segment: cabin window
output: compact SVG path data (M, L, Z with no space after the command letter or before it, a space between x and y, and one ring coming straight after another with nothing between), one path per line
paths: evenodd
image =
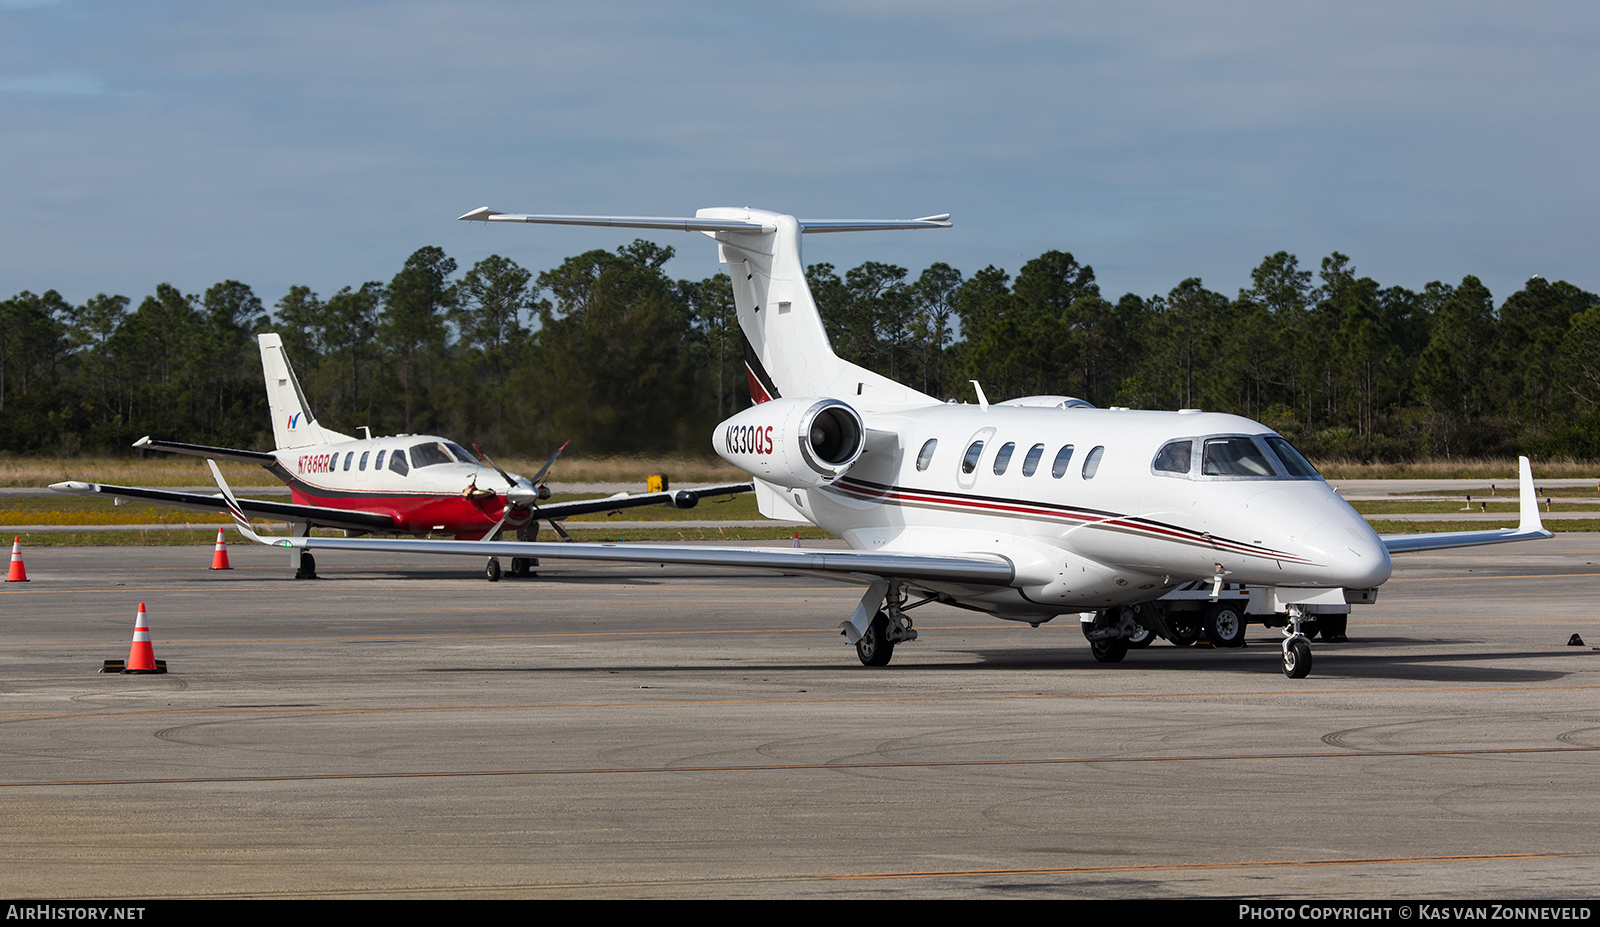
M1075 446L1069 444L1061 448L1055 457L1052 467L1052 478L1061 479L1067 472Z
M410 457L411 465L416 468L421 468L433 465L451 463L452 459L442 443L437 441L418 444L410 447Z
M1263 437L1267 444L1278 457L1291 477L1300 478L1321 478L1316 470L1288 441L1279 436L1270 435Z
M1090 451L1085 459L1081 475L1084 480L1094 479L1104 452L1104 446L1097 446Z
M1201 474L1208 476L1262 477L1270 478L1277 475L1268 459L1254 441L1247 437L1226 437L1205 440Z
M378 450L373 466L374 470L382 470L384 466L384 462L386 453L386 449Z
M1024 460L1022 472L1025 477L1031 477L1036 471L1045 447L1043 444L1035 444L1029 451Z
M995 475L1003 475L1015 450L1015 442L1007 442L998 450L993 466L993 471Z
M1191 470L1193 458L1193 439L1185 439L1169 442L1159 450L1152 464L1154 472L1187 475Z
M966 451L961 466L961 473L970 474L974 473L984 447L984 442L980 440L972 443Z
M401 449L396 449L391 456L389 468L392 471L402 476L407 475L409 468L406 456L405 451Z
M351 451L346 454L343 464L343 470L348 472L351 468L355 453L354 451Z
M358 462L358 471L366 471L370 452L366 451L363 451Z
M923 445L918 455L916 463L916 468L919 472L927 469L931 462L931 459L937 445L937 439L930 438Z

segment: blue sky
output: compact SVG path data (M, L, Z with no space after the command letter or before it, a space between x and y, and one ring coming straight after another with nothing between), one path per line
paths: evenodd
M1094 267L1106 295L1163 293L1190 276L1232 296L1266 254L1288 249L1312 270L1334 249L1350 255L1358 272L1409 288L1477 273L1501 300L1535 273L1597 291L1600 6L1578 3L892 3L227 3L0 0L0 296L55 287L74 302L104 290L140 298L165 281L193 293L226 278L248 282L269 306L297 283L322 293L391 277L415 248L438 244L464 268L494 252L539 271L587 248L614 248L635 236L619 231L456 223L454 217L481 204L512 212L686 215L702 205L752 205L814 218L886 218L952 212L954 230L808 237L806 258L847 268L872 258L919 269L943 260L969 274L991 263L1013 272L1046 249L1066 250ZM718 270L710 242L680 232L655 238L678 249L673 274L697 279Z

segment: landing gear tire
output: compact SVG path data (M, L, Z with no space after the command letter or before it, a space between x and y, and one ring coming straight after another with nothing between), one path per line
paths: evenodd
M1155 633L1143 625L1136 625L1135 633L1125 641L1130 649L1142 649L1151 645L1156 637Z
M880 611L870 623L865 633L855 645L860 663L870 667L883 667L891 661L895 643L888 638L888 617Z
M1205 616L1204 627L1208 639L1217 647L1233 648L1243 646L1245 638L1246 620L1243 612L1238 606L1222 603L1217 603L1208 609Z
M511 565L510 575L516 577L524 577L532 575L531 565L534 561L529 558L512 558Z
M1168 616L1165 623L1169 632L1169 641L1178 647L1188 647L1194 644L1199 638L1201 633L1199 625L1192 614L1173 614Z
M1106 663L1120 663L1126 655L1129 648L1128 641L1114 638L1090 642L1091 652L1097 662Z
M1293 639L1286 644L1283 654L1283 671L1288 678L1295 679L1305 678L1309 675L1312 665L1312 653L1309 645L1304 639Z
M487 562L485 570L485 578L492 583L497 582L501 579L502 573L502 569L499 560L495 558L490 558Z
M317 579L314 556L308 552L302 552L300 558L300 565L295 575L295 579Z

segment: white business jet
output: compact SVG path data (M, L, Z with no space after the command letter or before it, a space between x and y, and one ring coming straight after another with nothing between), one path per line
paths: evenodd
M828 575L867 586L860 603L841 629L866 666L886 665L895 647L918 637L907 612L929 602L942 602L1036 625L1065 614L1079 618L1096 659L1115 663L1151 632L1180 644L1191 637L1195 602L1172 597L1199 586L1216 609L1223 590L1247 589L1251 613L1281 616L1284 672L1292 678L1306 677L1312 662L1305 626L1320 609L1347 612L1349 603L1370 603L1391 572L1390 553L1544 538L1525 457L1521 462L1522 522L1516 529L1380 538L1285 439L1257 422L1229 414L1098 409L1068 396L1036 396L989 403L978 386L976 405L944 403L835 356L803 274L802 233L950 227L948 215L890 221L815 221L749 208L704 208L691 218L507 215L484 207L461 220L699 231L714 239L732 279L754 406L716 426L715 452L753 475L760 509L768 517L805 520L844 539L851 550L739 549L640 544L502 544L497 542L255 537L236 511L243 532L261 542L289 547L752 567Z

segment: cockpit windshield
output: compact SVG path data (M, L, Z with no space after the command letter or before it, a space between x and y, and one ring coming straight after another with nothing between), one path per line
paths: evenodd
M1213 476L1270 477L1277 475L1266 456L1249 437L1225 437L1205 440L1202 464L1202 475Z
M454 442L446 441L445 445L449 451L455 458L459 462L477 465L481 462L471 453Z
M1284 438L1274 435L1269 435L1263 438L1288 471L1290 476L1297 478L1320 478L1318 471Z
M442 442L433 441L418 444L411 447L409 451L411 462L413 468L421 468L433 465L452 463L452 458Z
M1270 480L1321 479L1315 468L1282 437L1275 435L1221 435L1196 438L1184 438L1166 442L1150 464L1155 475L1191 479L1247 479ZM1198 473L1193 469L1195 445L1200 451Z

